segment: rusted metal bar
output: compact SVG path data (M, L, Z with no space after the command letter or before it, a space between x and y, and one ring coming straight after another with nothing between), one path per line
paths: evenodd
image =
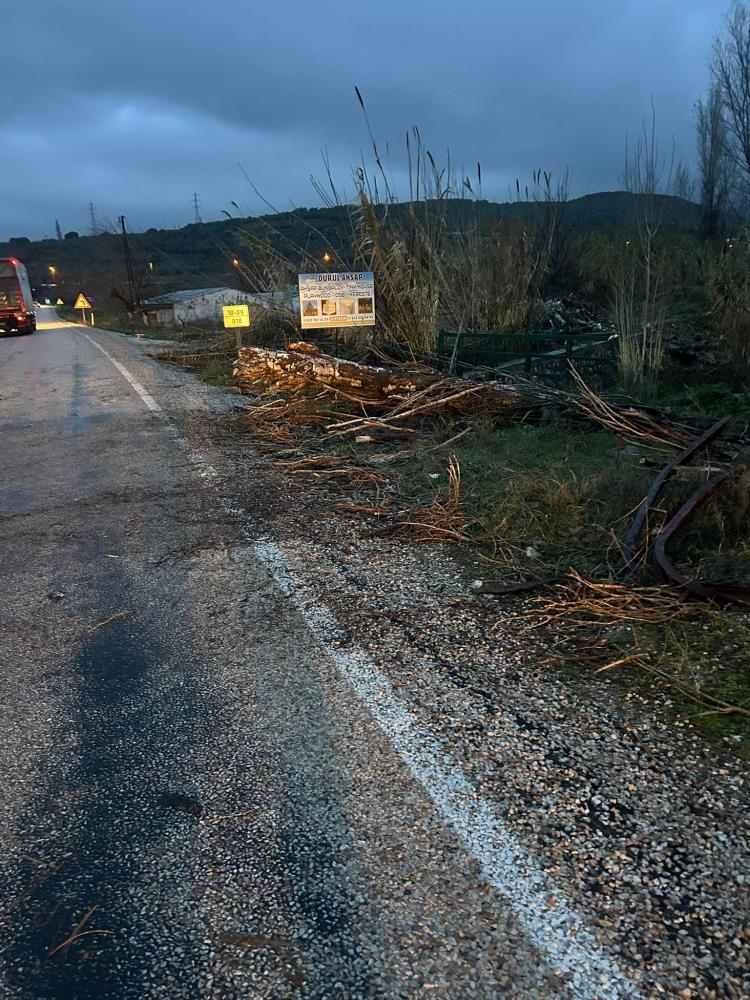
M750 587L717 586L689 578L674 567L666 552L667 544L672 537L715 490L727 480L737 470L724 470L710 479L685 502L661 530L655 540L653 557L654 563L670 581L697 596L720 603L729 603L750 608Z
M673 461L664 466L654 480L648 493L640 505L624 543L623 554L625 564L621 576L626 577L631 575L637 567L637 546L650 510L663 486L678 466L683 465L699 450L720 434L729 422L729 417L724 417L718 421L702 435L685 448Z

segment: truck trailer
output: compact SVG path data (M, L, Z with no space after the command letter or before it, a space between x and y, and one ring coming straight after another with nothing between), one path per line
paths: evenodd
M27 272L23 263L14 258L0 259L0 334L32 334L36 329L36 314Z

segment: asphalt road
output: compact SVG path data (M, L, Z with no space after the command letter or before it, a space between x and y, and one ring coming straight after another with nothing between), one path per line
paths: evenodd
M0 880L1 996L29 1000L94 998L299 997L601 998L647 996L632 961L626 963L552 883L527 846L514 840L494 810L400 700L372 663L355 650L327 612L312 602L273 540L275 514L268 513L262 476L254 477L240 498L232 494L225 466L184 429L221 417L227 398L144 357L139 345L121 336L58 322L52 310L43 310L36 336L0 340L0 560L3 598L0 640Z

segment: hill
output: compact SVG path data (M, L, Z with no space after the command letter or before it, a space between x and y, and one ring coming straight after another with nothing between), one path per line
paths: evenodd
M242 270L232 263L235 258L245 263L252 260L244 239L264 237L280 250L292 245L304 247L312 256L319 257L329 248L346 254L349 210L345 207L323 207L255 217L193 224L174 230L149 229L142 233L127 234L135 272L145 295L187 288L226 285L246 288ZM127 284L121 235L114 232L89 236L74 236L61 240L29 241L22 237L0 244L0 257L16 256L26 264L37 297L70 301L82 290L101 306L113 306L112 290L123 292ZM570 232L625 229L633 218L639 196L617 191L586 195L569 201L563 206L562 225ZM447 205L448 226L461 229L470 219L485 227L500 224L533 224L545 206L528 200L506 203L455 199ZM681 198L659 196L665 227L676 232L696 232L700 218L700 207ZM405 212L406 204L389 205L390 213Z

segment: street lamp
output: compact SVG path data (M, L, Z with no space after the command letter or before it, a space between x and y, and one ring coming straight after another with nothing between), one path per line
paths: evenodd
M48 270L51 276L55 278L57 271L56 267L50 265L49 267L48 265Z
M326 252L323 255L323 262L327 264L330 263L330 262L332 258L330 253Z

